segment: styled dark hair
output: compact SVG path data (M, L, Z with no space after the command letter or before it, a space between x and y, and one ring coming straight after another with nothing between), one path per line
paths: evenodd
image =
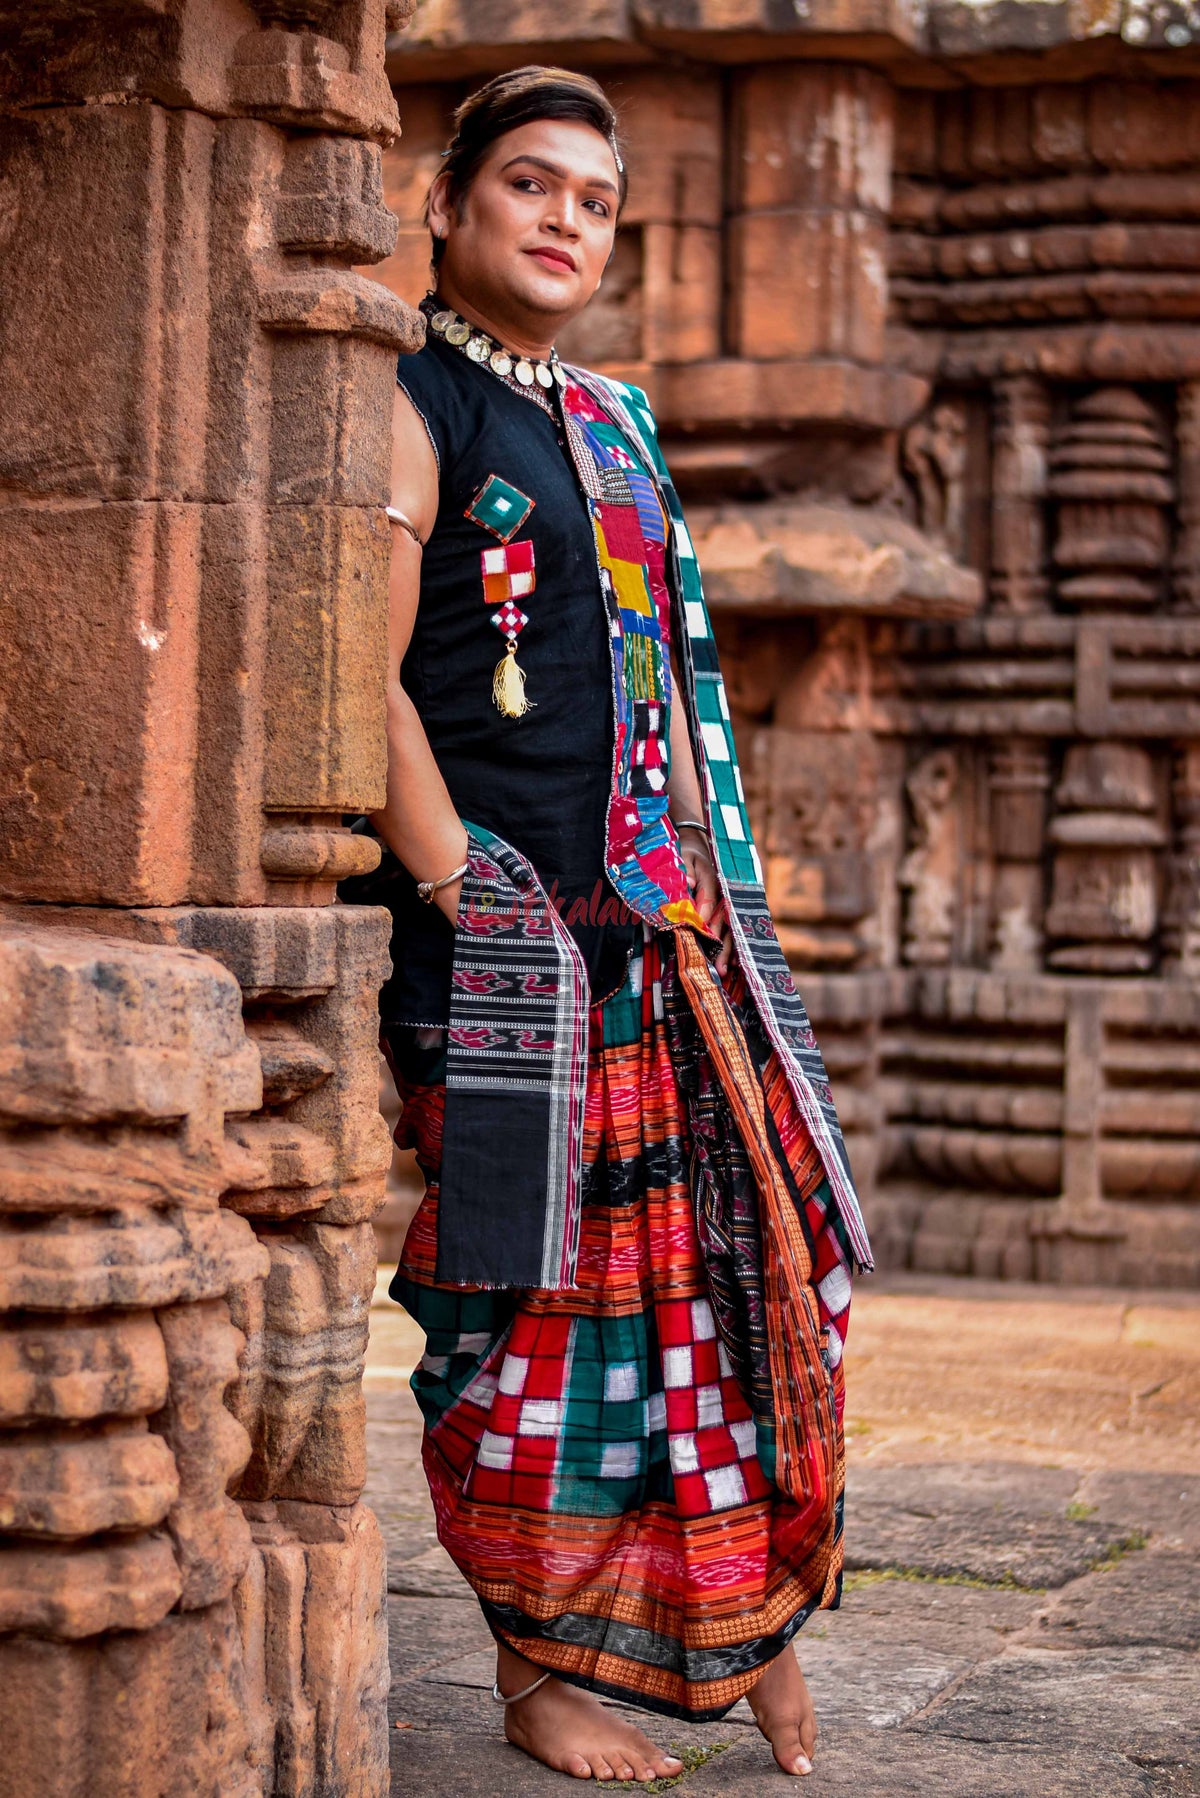
M531 65L498 75L467 97L454 113L454 134L443 153L441 173L449 176L449 199L460 204L491 145L501 136L525 124L544 119L576 121L591 126L609 142L617 164L619 189L618 214L627 194L627 177L615 110L599 84L586 75L557 67ZM432 238L432 259L436 267L445 249L444 240ZM429 201L427 195L423 221L429 225Z

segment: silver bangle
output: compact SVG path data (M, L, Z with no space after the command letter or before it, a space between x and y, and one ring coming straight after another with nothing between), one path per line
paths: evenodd
M408 532L418 545L424 547L417 528L404 512L395 506L387 505L385 509L386 514L390 521L399 525Z
M465 862L460 866L445 876L433 881L418 882L416 890L419 898L426 903L432 903L434 894L441 888L453 883L457 879L467 872L469 863Z
M672 821L677 832L686 828L699 830L706 838L710 835L707 824L700 820L690 819L673 820Z

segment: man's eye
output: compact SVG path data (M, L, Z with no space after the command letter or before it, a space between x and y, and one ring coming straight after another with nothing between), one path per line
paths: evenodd
M606 202L598 200L592 200L584 203L592 209L593 209L598 217L606 219L609 215L609 208Z

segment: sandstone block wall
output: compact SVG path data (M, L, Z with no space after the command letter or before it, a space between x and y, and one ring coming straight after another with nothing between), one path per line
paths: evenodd
M1200 1280L1200 343L1199 104L1194 18L1182 5L1119 8L819 5L789 9L664 3L589 9L586 24L536 0L502 14L473 0L428 0L387 60L410 129L384 156L384 187L401 220L397 250L375 273L408 300L424 292L428 249L417 216L453 104L483 72L533 59L587 66L604 79L622 111L633 177L625 225L599 300L561 347L647 387L689 512L722 647L772 910L822 1037L883 1264L1006 1277L1181 1285Z
M384 66L383 0L245 5L236 0L63 4L0 7L0 225L5 267L0 333L0 1305L0 1677L6 1723L0 1794L364 1798L388 1790L383 1546L359 1497L366 1472L361 1371L390 1141L377 1104L375 993L387 967L385 914L331 906L335 882L376 852L342 827L342 815L382 800L389 420L395 355L420 343L420 319L354 268L390 252L396 225L382 199L381 152L399 125Z

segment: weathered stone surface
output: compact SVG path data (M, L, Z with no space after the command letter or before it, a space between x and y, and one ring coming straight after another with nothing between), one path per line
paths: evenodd
M205 116L176 105L35 108L5 121L0 149L14 200L14 289L41 284L47 239L76 245L43 304L24 319L12 308L0 355L19 362L23 378L6 383L2 476L24 501L7 508L0 557L12 570L5 584L11 717L0 781L5 820L0 890L11 897L126 904L328 899L344 866L271 849L272 812L291 814L293 834L322 831L382 797L382 680L387 528L374 509L385 499L387 423L395 352L421 342L420 321L399 302L336 264L340 256L377 254L388 236L376 146L343 140L322 154L274 125ZM92 205L91 170L106 167L113 205ZM80 607L76 570L89 568L87 612ZM281 48L302 40L283 30L262 35ZM111 744L126 737L130 751L110 769ZM66 508L43 503L56 492L78 501ZM58 379L78 359L80 379ZM44 605L52 628L35 628Z
M1131 1556L1071 1584L1039 1618L1035 1640L1047 1646L1077 1648L1121 1648L1151 1645L1189 1650L1200 1648L1200 1572L1194 1554L1160 1552L1141 1557Z
M387 1791L386 1707L388 1683L384 1546L373 1516L362 1505L331 1509L321 1504L250 1505L255 1547L236 1597L246 1667L254 1765L269 1772L274 1791L292 1798L347 1789L371 1793Z
M995 1742L1023 1742L1035 1735L1092 1749L1100 1746L1139 1760L1185 1759L1193 1752L1195 1731L1195 1657L1168 1648L1142 1647L1099 1649L1079 1655L1062 1650L1016 1650L977 1669L926 1718L913 1727L938 1735Z
M230 1403L251 1434L252 1454L239 1488L246 1498L300 1498L343 1506L357 1500L365 1479L365 1416L361 1379L375 1269L375 1244L369 1225L347 1228L313 1223L267 1238L272 1266L265 1287L252 1286L234 1296L233 1317L246 1336L241 1376Z
M0 1116L21 1124L44 1125L126 1121L163 1126L183 1116L255 1109L261 1090L258 1062L240 1027L240 996L234 982L210 960L183 950L164 956L139 945L67 930L22 926L11 912L0 923L0 990L3 994L4 1039L0 1073Z
M30 1442L16 1435L0 1439L0 1527L20 1535L43 1535L56 1538L78 1538L110 1529L138 1529L160 1524L179 1494L178 1472L169 1445L142 1426L113 1424L93 1431L45 1432Z
M99 1790L116 1798L142 1798L149 1791L198 1794L205 1798L258 1798L264 1785L247 1758L246 1693L241 1647L231 1602L168 1618L151 1629L123 1629L74 1643L20 1635L0 1638L0 1683L6 1695L7 1730L0 1780L3 1798L26 1798L34 1792L52 1792L65 1798L92 1798Z
M1017 1744L999 1746L915 1737L907 1732L882 1737L876 1732L855 1729L821 1741L808 1787L821 1798L863 1793L866 1766L877 1791L899 1798L917 1798L934 1790L948 1798L994 1798L1001 1792L1035 1793L1044 1798L1089 1798L1101 1791L1116 1798L1149 1798L1156 1789L1149 1774L1118 1754L1077 1744L1057 1753ZM688 1798L727 1792L733 1798L748 1798L794 1790L795 1784L773 1768L765 1744L753 1739L738 1740L675 1788Z
M902 520L846 507L766 504L752 508L690 509L689 526L704 577L706 597L715 611L793 614L830 611L887 616L965 617L978 608L983 598L980 580Z
M148 1532L133 1540L120 1536L83 1543L8 1543L0 1547L0 1631L28 1630L57 1639L87 1638L111 1630L145 1630L160 1622L176 1605L182 1593L182 1575L166 1533Z
M222 1296L231 1285L263 1278L267 1265L265 1253L245 1221L228 1212L205 1215L127 1207L123 1191L104 1215L39 1219L34 1227L0 1216L0 1306L40 1311L90 1312L102 1308L149 1308ZM103 1204L102 1186L93 1202Z
M83 1317L51 1316L11 1320L0 1340L0 1425L44 1419L79 1421L99 1416L144 1415L159 1408L166 1399L168 1383L167 1355L160 1328L152 1315L101 1313Z
M228 1306L222 1299L206 1303L172 1308L158 1314L167 1354L170 1384L168 1402L154 1421L173 1452L180 1488L167 1518L183 1578L181 1609L199 1609L229 1595L249 1556L250 1533L236 1504L225 1493L245 1465L250 1449L249 1437L223 1404L225 1389L237 1378L242 1336L230 1323Z
M397 298L348 267L389 253L396 225L383 200L380 152L398 123L383 69L384 31L407 11L397 0L273 7L234 0L168 0L148 8L52 2L35 13L0 4L0 230L5 247L0 543L0 1037L0 1300L12 1323L0 1341L0 1667L8 1726L2 1792L376 1798L385 1788L383 1555L369 1514L345 1508L362 1484L361 1312L374 1267L367 1216L382 1202L390 1145L377 1109L374 996L387 964L380 916L325 911L339 879L374 865L379 851L343 818L382 799L388 423L396 354L421 343L421 320ZM297 1512L257 1548L230 1488L271 1430L286 1437L276 1482ZM301 1218L290 1247L306 1307L307 1363L291 1319L264 1345L262 1288L272 1261L252 1216L287 1264L276 1221ZM229 1299L258 1320L249 1365L273 1367L277 1417L239 1422L225 1403L245 1340L229 1318ZM256 1578L267 1596L239 1634L230 1595Z
M398 28L409 8L382 0L365 0L349 8L315 3L302 15L236 5L194 5L188 0L168 0L147 16L122 17L120 7L103 6L81 16L70 0L53 0L32 18L23 8L7 7L3 19L8 54L3 99L58 105L122 88L138 99L220 114L245 111L316 129L389 139L397 127L395 106L383 76L383 33ZM287 28L300 16L321 30L305 32ZM278 17L283 28L256 29Z
M1200 1551L1200 1478L1175 1476L1159 1473L1132 1473L1105 1470L1093 1473L1082 1482L1077 1496L1080 1503L1093 1504L1105 1515L1149 1533L1157 1549Z
M1079 1478L1072 1471L999 1464L985 1470L952 1464L926 1467L856 1468L847 1482L855 1507L856 1529L847 1549L847 1566L852 1569L907 1568L924 1575L961 1576L1031 1588L1060 1586L1088 1570L1093 1562L1104 1559L1112 1545L1132 1533L1100 1516L1067 1514Z

